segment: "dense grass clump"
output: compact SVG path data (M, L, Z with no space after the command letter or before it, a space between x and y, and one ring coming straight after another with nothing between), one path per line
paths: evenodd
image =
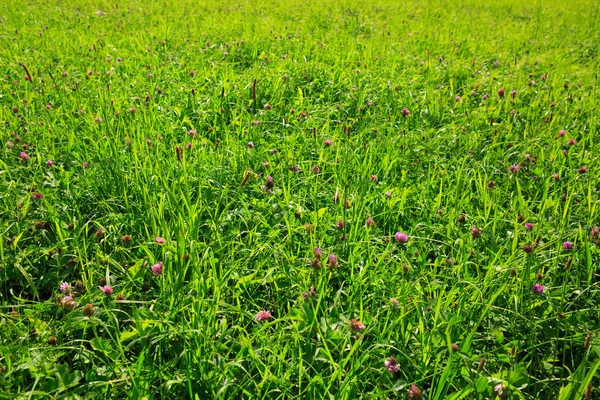
M591 399L600 397L600 267L599 4L591 0L533 2L465 0L455 2L382 0L237 2L231 1L91 2L76 0L60 2L0 2L0 398L229 398Z

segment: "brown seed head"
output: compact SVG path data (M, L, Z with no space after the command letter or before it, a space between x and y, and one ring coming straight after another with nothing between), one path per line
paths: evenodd
M91 317L94 313L94 309L92 305L88 303L83 307L82 312L85 317Z

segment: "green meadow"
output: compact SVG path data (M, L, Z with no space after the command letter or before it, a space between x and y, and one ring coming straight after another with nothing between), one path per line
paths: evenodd
M600 4L594 0L402 1L382 0L167 1L0 1L0 399L429 399L599 399L600 391Z

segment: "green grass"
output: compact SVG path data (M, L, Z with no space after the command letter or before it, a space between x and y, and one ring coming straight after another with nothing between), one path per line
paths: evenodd
M414 383L427 399L494 399L500 384L507 399L590 399L598 397L600 357L600 238L594 227L600 224L600 93L598 82L600 39L600 9L596 1L365 1L192 2L184 1L72 2L0 2L0 292L0 398L420 398L408 391ZM395 356L399 372L387 372L383 361ZM71 304L60 289L62 281L73 285ZM321 269L315 269L314 248L322 248ZM272 317L260 323L255 317L260 310L270 310ZM329 254L337 256L338 268L327 268ZM396 231L409 235L405 245L395 240ZM164 273L154 276L151 267L161 261ZM107 284L114 289L109 297L98 287ZM351 330L357 319L366 329ZM531 291L539 282L544 293Z

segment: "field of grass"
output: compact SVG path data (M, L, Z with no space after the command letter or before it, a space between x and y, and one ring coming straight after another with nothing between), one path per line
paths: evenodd
M466 399L600 399L600 88L600 6L595 0L404 1L378 0L252 1L0 1L0 398L207 398Z

